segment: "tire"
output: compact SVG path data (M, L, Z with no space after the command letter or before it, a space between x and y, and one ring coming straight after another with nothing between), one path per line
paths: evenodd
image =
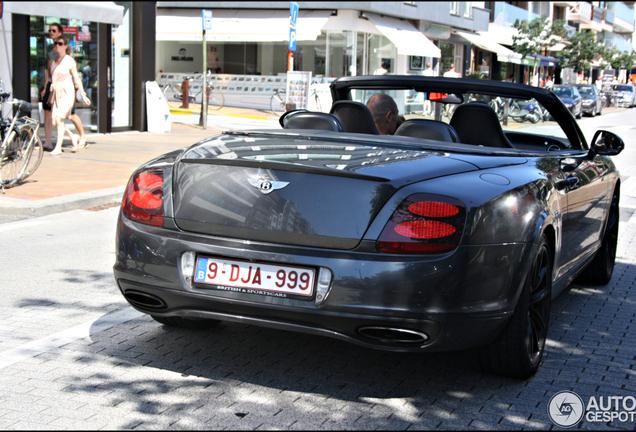
M164 88L164 96L169 107L178 108L182 107L182 101L183 97L181 93L176 91L178 89L171 85L166 85ZM171 99L172 96L172 101Z
M154 320L162 324L167 326L172 327L184 328L194 330L200 330L212 328L218 326L221 322L217 320L205 319L199 319L179 317L167 317L151 315Z
M14 131L11 132L12 136L6 146L0 157L0 169L2 186L6 188L13 186L20 181L24 172L25 172L27 159L22 148L21 140L22 131L14 127Z
M611 279L615 264L617 245L619 218L620 213L619 208L619 197L616 192L612 200L601 245L594 258L577 279L579 283L595 285L606 285Z
M524 379L528 378L535 374L539 366L544 352L549 320L552 282L551 278L552 264L552 254L545 235L542 235L516 307L512 316L504 329L493 342L477 350L477 356L480 368L483 372L500 375L511 378Z
M215 86L209 90L208 105L208 110L213 110L215 111L221 109L224 105L224 97L222 93Z
M539 119L540 119L538 114L534 113L532 113L527 117L530 121L530 122L534 124L538 123Z
M270 107L273 113L278 116L282 115L286 110L286 97L285 93L275 93L270 100Z
M44 151L40 137L36 135L33 145L29 146L33 134L33 130L30 127L26 126L22 128L20 138L23 153L26 157L28 152L28 161L24 173L22 174L21 181L24 180L34 173L42 162Z

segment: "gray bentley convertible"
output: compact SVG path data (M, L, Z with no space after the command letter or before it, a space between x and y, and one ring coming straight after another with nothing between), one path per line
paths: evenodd
M218 135L145 163L132 176L124 196L117 229L117 250L114 274L122 294L132 306L165 325L193 328L211 327L225 320L332 337L373 348L398 351L430 351L472 349L483 371L524 379L537 372L548 335L551 300L579 276L589 284L606 284L612 276L616 252L619 214L620 177L610 156L619 154L624 146L619 136L600 130L589 144L569 111L553 92L523 85L482 80L397 76L363 76L338 79L331 84L333 103L329 114L296 109L281 116L282 129L237 131ZM389 94L404 117L392 135L380 135L366 102L375 93ZM509 123L513 105L535 108L551 121Z

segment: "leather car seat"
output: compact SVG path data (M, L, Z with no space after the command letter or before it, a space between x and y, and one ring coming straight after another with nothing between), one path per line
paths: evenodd
M439 121L423 119L412 119L404 122L396 131L394 135L411 137L441 141L452 142L460 142L457 132L449 124Z
M330 114L317 112L300 112L295 114L288 119L285 119L285 124L284 129L306 129L325 130L339 132L344 132L344 128L339 119L335 116Z
M368 134L378 135L380 134L376 126L371 113L369 109L366 105L359 102L351 101L336 101L332 107L330 113L336 116L341 122L344 127L345 132Z
M459 137L460 143L477 145L489 147L514 148L504 133L494 109L487 104L478 102L471 102L457 107L451 119L450 124L455 130Z

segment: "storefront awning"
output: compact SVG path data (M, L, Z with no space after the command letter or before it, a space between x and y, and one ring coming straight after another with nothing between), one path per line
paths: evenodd
M536 58L540 59L540 66L556 67L558 64L560 60L557 58L542 55L538 54Z
M474 45L484 50L491 52L496 53L498 61L508 63L521 64L521 55L501 45L487 37L479 34L459 31L454 31L457 35L465 39Z
M110 24L119 25L123 24L124 7L109 1L101 1L79 2L67 1L45 2L26 2L4 2L5 12L28 15L55 17Z
M397 48L398 54L405 55L430 57L441 58L441 52L439 48L410 23L394 18L377 15L365 12L364 16L368 18Z
M212 25L212 30L206 32L206 41L211 42L217 41L228 42L281 42L289 40L290 22L289 10L213 10ZM156 25L156 41L202 41L202 21L201 10L158 8L157 12ZM296 27L298 41L313 41L320 35L321 29L330 17L331 11L322 10L318 11L300 10Z

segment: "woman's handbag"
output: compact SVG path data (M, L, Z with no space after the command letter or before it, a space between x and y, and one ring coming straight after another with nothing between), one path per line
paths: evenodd
M88 105L86 105L84 102L84 95L80 89L77 89L76 92L76 100L80 105L84 106L90 106L90 101Z
M55 101L55 90L53 86L51 86L50 90L50 94L46 103L51 107L54 105Z

